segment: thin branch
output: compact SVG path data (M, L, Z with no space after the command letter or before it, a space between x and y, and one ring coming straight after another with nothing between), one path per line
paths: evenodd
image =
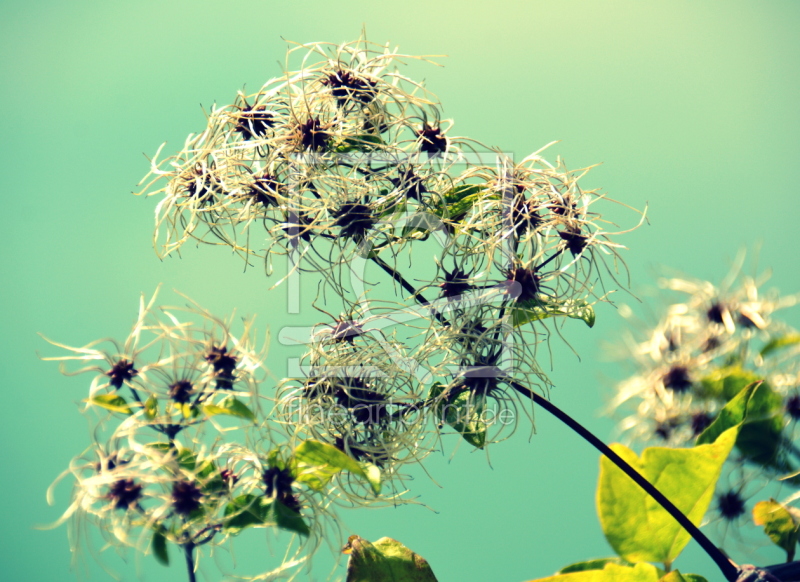
M189 579L189 582L196 582L196 574L194 568L194 550L195 544L191 542L187 542L183 547Z
M670 501L653 485L604 443L588 430L552 403L533 391L514 381L509 381L510 386L518 392L543 408L556 417L597 449L632 479L670 514L681 525L715 562L729 582L735 582L739 575L739 568L727 558L707 536L702 532Z

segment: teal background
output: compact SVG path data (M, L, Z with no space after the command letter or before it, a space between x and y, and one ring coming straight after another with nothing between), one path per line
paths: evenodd
M677 268L693 276L720 280L738 249L763 243L758 265L775 269L771 283L787 292L800 291L797 224L800 217L800 3L793 1L548 1L488 3L447 1L277 3L242 0L35 1L0 1L0 103L3 245L1 264L3 405L0 433L4 446L0 501L0 559L4 580L36 581L73 580L65 528L42 532L32 527L54 521L68 504L69 486L58 487L55 508L45 505L44 490L88 442L87 425L74 404L86 396L88 377L65 378L39 356L59 354L36 333L76 346L104 336L124 337L134 317L139 293L151 293L159 282L182 291L216 313L260 314L261 329L312 321L315 315L282 316L283 291L267 294L268 283L258 269L247 270L224 249L188 249L183 258L159 262L150 245L155 201L130 195L149 168L147 159L165 139L167 154L179 149L187 133L203 129L202 106L230 102L243 85L251 92L280 70L286 40L343 42L357 38L364 23L370 40L393 43L409 54L448 55L442 68L414 63L408 74L425 80L456 124L454 131L523 156L556 139L548 158L561 155L572 168L603 162L583 182L639 209L649 203L650 224L624 237L635 295L646 297L661 264ZM440 580L523 580L548 575L567 563L610 554L593 509L599 455L541 412L532 440L521 429L513 440L491 449L491 468L484 453L435 456L425 464L441 488L418 471L412 489L435 513L419 506L341 513L347 528L371 540L388 534L429 559ZM613 423L597 413L621 372L602 358L601 342L613 342L624 323L612 308L604 307L592 331L573 321L564 331L582 360L554 339L553 400L606 439L612 436ZM107 551L107 563L126 580L186 580L180 565L166 569L148 560L123 562ZM691 545L676 566L718 579L714 565ZM244 563L258 566L266 545L256 539L237 552ZM301 576L322 580L330 573L331 555L323 548L313 574ZM268 363L279 377L288 351L277 346ZM767 563L780 561L780 552L767 549L760 554ZM92 564L91 579L109 578ZM797 308L785 318L800 327ZM206 581L219 579L209 562Z

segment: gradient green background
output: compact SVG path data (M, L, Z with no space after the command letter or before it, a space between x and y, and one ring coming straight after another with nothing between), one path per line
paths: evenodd
M800 217L800 3L793 1L550 1L486 3L448 1L274 3L254 0L0 1L0 59L4 246L2 254L2 475L0 501L0 576L6 580L46 582L74 579L65 528L41 533L32 526L54 521L68 503L69 486L58 488L55 508L45 505L45 488L88 441L87 426L74 404L85 396L88 378L65 378L37 355L57 355L36 333L73 345L127 333L140 292L151 293L158 283L183 291L216 313L260 313L261 328L308 322L314 314L282 317L283 293L266 295L267 283L258 268L242 273L242 264L223 249L189 249L182 259L159 262L150 246L154 200L130 196L162 140L170 154L205 123L200 106L230 102L245 84L250 92L279 71L287 40L340 42L356 39L364 23L372 41L391 42L410 54L447 54L444 68L414 64L410 75L425 78L457 125L453 130L523 156L555 139L548 156L562 155L571 168L602 162L584 181L637 208L649 204L650 225L624 237L636 295L645 297L660 264L672 266L694 276L720 280L737 250L763 241L760 265L774 267L773 284L787 292L800 290L798 224ZM491 450L492 469L483 453L433 457L427 464L441 489L418 471L413 490L438 514L419 507L341 512L347 526L365 538L396 537L430 560L440 581L502 580L512 582L547 575L569 562L611 554L597 523L594 505L598 455L542 413L537 418L538 433L529 443L524 434ZM620 370L602 359L601 342L614 340L624 323L612 308L601 308L593 331L575 322L565 329L582 360L554 341L553 400L604 437L612 436L613 423L597 414ZM719 578L712 564L691 545L676 566ZM141 565L147 581L186 580L179 565L166 570L148 558ZM108 562L127 580L137 579L135 562L124 563L108 552ZM246 545L239 553L257 566L265 544ZM287 351L276 347L269 363L279 376ZM314 577L324 580L332 559L323 550ZM780 552L764 550L765 561L779 562ZM207 580L218 580L217 570L209 563ZM92 565L92 580L109 576ZM797 309L785 317L800 326Z

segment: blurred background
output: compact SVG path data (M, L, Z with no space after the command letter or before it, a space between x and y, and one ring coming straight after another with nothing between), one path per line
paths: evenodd
M252 92L281 71L287 41L354 41L365 26L369 40L396 45L407 54L438 55L443 68L416 62L405 71L440 97L445 117L455 119L453 134L471 137L522 157L557 139L544 157L562 156L570 169L601 163L581 182L635 208L648 207L649 224L621 238L633 293L614 296L644 316L659 309L650 297L662 265L719 282L739 249L761 246L757 268L775 271L769 284L787 293L800 291L797 226L800 219L800 3L741 1L535 0L488 3L445 1L276 3L252 0L137 0L133 2L3 0L0 4L1 181L7 227L1 261L3 405L0 432L4 446L0 501L3 578L33 582L75 579L76 573L103 580L110 576L85 555L88 565L73 573L66 527L41 532L33 527L55 521L69 504L70 484L57 487L54 508L45 503L45 489L89 443L88 423L77 411L91 378L60 376L57 365L39 358L61 354L36 334L75 346L103 337L124 338L135 318L139 294L151 294L158 284L184 292L216 314L256 315L261 330L314 322L314 312L284 316L285 290L269 291L262 269L247 269L225 248L187 248L180 259L157 260L151 245L155 200L132 196L162 141L167 155L179 150L187 134L205 127L203 108L232 102L238 89ZM533 438L524 430L487 454L466 449L433 457L415 476L413 491L423 506L341 512L343 531L371 539L392 536L429 560L440 580L525 580L548 575L570 562L611 555L593 508L599 455L540 411ZM607 358L604 343L614 343L626 324L613 307L601 305L594 330L572 321L563 330L580 359L558 339L552 341L552 400L605 439L614 439L614 421L599 413L623 371ZM184 581L182 565L163 568L149 556L139 561L104 552L105 564L123 580ZM244 573L256 573L269 548L262 534L243 540L237 551ZM675 566L716 578L715 566L691 543ZM303 579L320 580L344 573L324 547ZM291 350L275 344L268 363L275 376L263 388L270 393ZM781 562L780 550L762 549L761 563ZM209 560L200 580L219 580L219 572ZM781 316L800 327L799 308ZM636 215L619 213L631 227Z

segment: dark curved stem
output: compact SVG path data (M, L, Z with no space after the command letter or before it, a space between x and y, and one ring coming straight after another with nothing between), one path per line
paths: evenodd
M195 545L192 541L183 546L187 569L188 570L189 582L196 582L196 574L194 570L194 549Z
M721 570L726 579L731 582L735 582L738 578L739 570L711 541L706 535L702 532L670 501L654 486L596 436L555 405L538 394L516 382L512 381L508 383L519 393L530 399L553 415L597 449L632 479L649 495L665 509L692 537L706 552Z
M396 270L393 268L382 259L376 255L372 255L371 258L376 264L397 282L407 291L412 294L413 298L422 305L429 306L430 302ZM449 326L449 324L442 314L434 310L434 316L442 325Z

